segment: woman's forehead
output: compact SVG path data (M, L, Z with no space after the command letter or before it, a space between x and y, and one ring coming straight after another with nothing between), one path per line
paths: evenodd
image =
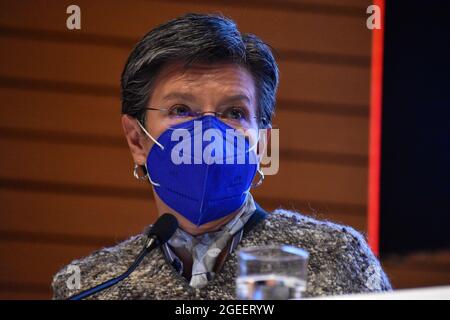
M247 96L249 101L253 101L255 96L255 85L252 75L244 68L235 64L196 64L186 68L180 63L174 63L164 68L156 79L153 87L155 97L162 99L167 96L173 95L173 92L179 92L194 95L208 93L218 95L240 95Z

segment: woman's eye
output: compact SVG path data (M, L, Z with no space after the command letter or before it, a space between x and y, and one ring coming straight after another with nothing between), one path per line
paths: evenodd
M243 109L236 107L234 107L229 109L224 112L226 118L234 120L244 120L247 118L247 114L245 110L241 110Z
M179 116L177 117L187 116L190 114L191 110L188 106L184 105L176 105L171 108L170 107L169 114L171 116Z

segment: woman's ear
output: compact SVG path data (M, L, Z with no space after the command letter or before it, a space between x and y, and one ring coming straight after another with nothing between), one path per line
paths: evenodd
M128 115L122 115L121 119L122 125L126 139L132 155L134 162L139 165L144 165L146 162L147 156L150 149L150 144L149 139L147 139L141 128L139 126L137 122L138 120Z

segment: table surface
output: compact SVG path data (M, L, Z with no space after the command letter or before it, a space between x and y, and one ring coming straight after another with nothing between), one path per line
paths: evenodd
M395 290L390 292L374 293L357 294L336 296L331 297L315 298L314 300L325 300L331 299L336 300L450 300L450 286L441 286L439 287L419 288L415 289L411 289Z

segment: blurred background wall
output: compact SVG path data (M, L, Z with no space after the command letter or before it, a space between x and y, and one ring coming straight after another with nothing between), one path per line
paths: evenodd
M279 174L266 178L264 184L253 193L259 204L270 210L280 206L316 217L350 225L362 232L366 231L369 101L371 33L366 27L366 9L370 2L362 0L202 1L84 1L2 1L0 8L0 298L51 298L51 276L65 264L103 246L110 246L142 230L156 218L156 212L148 184L137 182L132 175L133 164L120 124L119 79L125 60L136 42L148 31L159 24L188 12L220 12L234 19L241 31L255 33L275 48L278 53L281 79L274 128L280 128L281 161ZM397 288L448 283L449 258L427 258L386 259L386 269ZM66 7L76 3L81 9L81 30L70 31L66 27Z

